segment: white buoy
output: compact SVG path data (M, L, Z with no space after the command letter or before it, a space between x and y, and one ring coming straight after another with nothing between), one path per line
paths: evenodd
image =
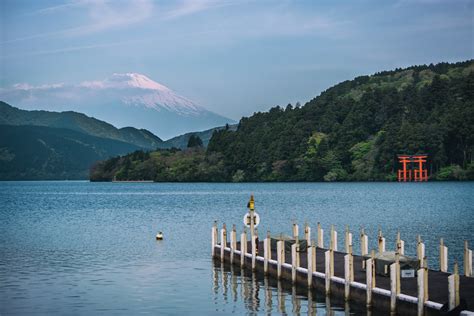
M161 231L159 232L158 232L156 236L156 240L163 240L163 235Z

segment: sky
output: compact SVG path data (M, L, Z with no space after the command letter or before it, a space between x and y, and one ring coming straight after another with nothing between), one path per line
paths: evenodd
M258 111L265 111L273 106L299 102L303 104L334 84L362 75L418 64L461 61L474 58L474 1L454 0L342 1L335 0L293 1L210 0L176 1L137 0L133 1L94 1L88 0L52 1L0 0L0 88L6 88L19 83L38 85L61 83L75 84L80 82L108 78L114 73L134 72L143 74L212 111L236 120Z

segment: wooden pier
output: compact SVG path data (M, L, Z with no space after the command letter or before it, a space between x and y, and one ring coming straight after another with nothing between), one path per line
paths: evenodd
M229 233L225 224L219 231L216 223L212 226L211 243L212 256L217 260L266 274L269 278L290 282L297 286L322 289L327 295L341 296L347 301L364 302L369 310L373 307L392 313L422 315L429 311L440 311L440 314L453 315L474 315L474 281L472 269L472 252L465 241L464 250L464 273L459 274L457 262L453 264L453 273L448 273L447 248L441 239L440 244L440 271L428 269L424 244L419 236L417 242L417 258L411 258L411 265L415 261L414 269L410 269L404 255L404 241L397 234L396 249L392 253L385 250L385 239L380 230L378 237L378 251L368 252L368 237L362 229L360 236L360 255L354 254L352 234L347 227L344 236L345 244L344 251L337 251L337 231L332 225L328 248L324 248L323 230L318 222L315 242L311 234L311 227L305 224L304 235L300 238L298 225L293 223L293 237L271 237L269 231L264 240L260 240L253 223L249 239L245 230L238 236L234 225ZM379 259L391 254L395 260ZM255 218L251 212L251 218Z

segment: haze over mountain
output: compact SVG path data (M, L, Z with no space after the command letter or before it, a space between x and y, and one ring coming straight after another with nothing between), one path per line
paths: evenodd
M14 105L24 109L63 111L78 111L110 123L118 127L132 126L141 129L146 129L164 139L188 132L221 126L234 121L210 111L188 99L178 94L169 88L152 80L144 75L136 73L126 73L122 74L115 74L104 80L86 81L79 84L50 84L35 86L27 84L16 84L9 88L0 89L0 99Z

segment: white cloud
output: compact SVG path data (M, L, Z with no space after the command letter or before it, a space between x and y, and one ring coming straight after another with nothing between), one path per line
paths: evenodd
M117 1L93 0L79 0L67 4L50 7L37 11L32 14L50 13L51 15L56 14L66 14L68 10L76 12L79 11L85 14L87 22L78 26L57 31L40 33L28 36L13 39L0 43L4 44L41 38L80 36L120 28L139 23L147 19L152 15L153 9L153 4L152 0Z
M194 14L211 9L217 8L233 4L229 1L205 0L183 0L177 6L170 9L163 14L162 17L165 20L174 19Z

